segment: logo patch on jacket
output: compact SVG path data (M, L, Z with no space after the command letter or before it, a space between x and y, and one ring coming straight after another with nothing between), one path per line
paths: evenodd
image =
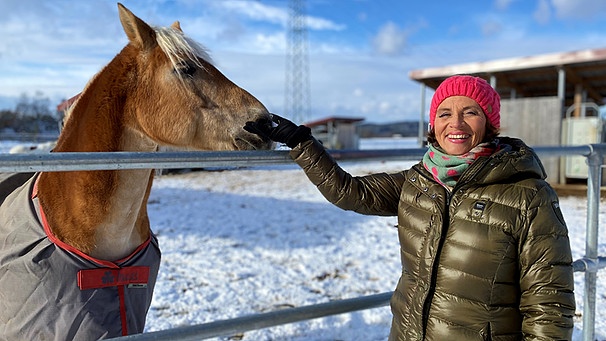
M471 214L472 219L476 220L481 219L481 218L484 214L485 210L487 206L487 202L485 201L476 201L473 205L472 211Z

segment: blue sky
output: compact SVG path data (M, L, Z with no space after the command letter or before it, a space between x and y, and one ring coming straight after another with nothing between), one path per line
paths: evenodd
M334 116L364 117L367 122L388 122L419 119L420 86L408 77L410 70L490 60L606 47L606 1L596 0L391 1L382 0L306 0L308 30L312 119ZM127 42L119 22L116 1L98 0L77 1L1 0L0 6L0 109L11 108L22 93L32 97L38 91L56 103L81 91L89 79L114 57ZM123 0L123 4L147 23L165 26L178 19L184 32L208 48L216 66L233 81L255 95L274 113L284 112L284 95L288 0L185 0L163 1Z

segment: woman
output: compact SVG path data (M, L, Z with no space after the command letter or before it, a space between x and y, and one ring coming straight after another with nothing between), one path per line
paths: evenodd
M575 305L573 287L572 259L566 225L560 211L556 194L545 180L546 176L543 166L533 150L516 138L498 137L500 124L500 99L498 93L483 79L465 75L449 77L435 90L430 109L429 147L421 162L409 169L395 174L374 174L355 178L338 166L318 141L311 136L310 129L277 116L273 127L248 123L245 129L286 144L292 148L290 155L329 201L343 209L369 215L397 215L402 265L402 273L391 301L393 319L389 340L571 340Z

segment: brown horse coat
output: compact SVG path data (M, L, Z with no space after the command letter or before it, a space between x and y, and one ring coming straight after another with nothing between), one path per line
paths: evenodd
M36 199L35 181L38 176L33 176L6 198L0 207L0 340L93 340L143 332L147 312L150 305L160 262L160 252L156 238L153 236L130 256L115 262L97 260L76 250L56 239L45 225L45 219ZM48 305L54 305L57 309L44 309ZM0 186L8 185L4 181Z

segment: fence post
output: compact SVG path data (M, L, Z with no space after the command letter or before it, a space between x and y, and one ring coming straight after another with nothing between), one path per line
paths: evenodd
M598 149L596 145L591 145L591 152L587 157L588 169L587 192L587 211L586 234L586 258L597 263L598 259L598 226L600 197L601 175L601 168L603 160L603 154ZM596 283L597 281L597 267L591 267L585 273L585 279L583 317L583 341L593 341L595 332Z

